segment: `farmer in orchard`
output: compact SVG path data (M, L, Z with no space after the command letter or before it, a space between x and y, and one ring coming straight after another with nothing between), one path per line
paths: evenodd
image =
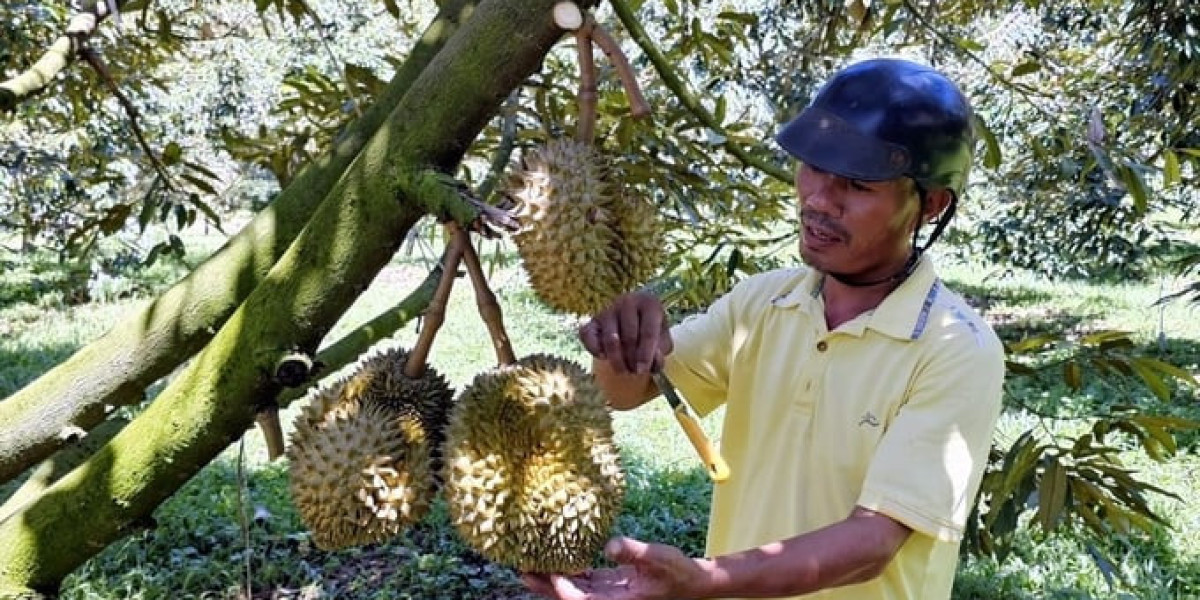
M622 296L580 329L581 343L595 356L594 372L613 409L634 409L660 394L650 374L660 367L701 415L725 405L720 447L732 474L714 488L706 557L690 557L671 545L627 538L611 539L604 551L617 566L578 574L525 574L524 581L534 591L551 598L607 600L721 598L937 599L950 597L961 537L975 498L1001 404L1004 348L988 325L940 280L927 250L950 221L963 194L972 157L971 107L955 84L931 68L901 59L872 59L848 67L832 76L804 111L777 134L777 142L799 161L795 172L802 266L749 276L704 312L669 328L662 303L647 292Z

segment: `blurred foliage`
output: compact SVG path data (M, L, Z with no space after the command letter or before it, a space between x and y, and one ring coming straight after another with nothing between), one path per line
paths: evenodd
M1197 381L1190 372L1154 357L1154 353L1136 345L1127 331L1102 330L1083 334L1046 333L1030 335L1007 344L1006 404L1010 407L1037 416L1043 424L1023 431L1008 447L994 446L982 481L979 496L969 524L964 549L1004 560L1020 527L1033 525L1048 535L1066 524L1080 527L1098 541L1117 534L1152 535L1163 522L1148 506L1149 493L1177 497L1145 480L1123 465L1118 455L1133 446L1155 461L1168 461L1179 451L1175 434L1200 428L1199 422L1169 414L1172 403L1187 403L1195 396ZM1079 394L1096 387L1106 388L1106 397L1122 399L1102 406L1087 405L1080 413L1067 412L1062 401L1045 407L1033 404L1024 391L1031 382L1038 389L1065 389L1068 394ZM1075 423L1071 436L1044 423L1065 420ZM1109 562L1093 544L1090 549L1100 570L1105 571Z

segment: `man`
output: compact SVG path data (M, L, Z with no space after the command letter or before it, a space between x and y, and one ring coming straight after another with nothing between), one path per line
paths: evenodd
M963 528L972 507L1000 407L1004 350L993 332L962 299L942 285L924 252L947 224L963 191L971 159L971 107L953 83L931 68L900 60L876 58L839 71L776 139L799 163L796 173L803 267L760 274L746 279L701 314L668 330L662 304L649 294L624 295L580 330L581 343L595 356L594 371L614 410L636 408L659 393L648 373L659 364L701 414L727 406L720 445L733 474L715 486L706 558L690 558L674 547L624 538L611 539L605 552L618 566L574 576L529 574L524 579L532 590L554 598L604 600L786 597L928 599L949 598ZM924 246L918 246L922 224L934 224Z

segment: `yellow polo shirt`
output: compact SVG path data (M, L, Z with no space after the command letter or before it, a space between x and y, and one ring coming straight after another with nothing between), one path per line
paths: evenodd
M822 273L806 268L779 270L747 278L703 313L687 319L671 330L676 345L665 366L668 375L700 415L726 404L720 447L733 472L728 480L715 486L708 535L708 556L727 554L812 531L846 518L856 505L888 515L915 530L880 577L868 582L820 592L805 598L930 600L949 597L957 563L959 542L977 490L1001 404L1004 350L994 332L963 300L940 282L926 256L912 276L874 309L828 332L821 293Z

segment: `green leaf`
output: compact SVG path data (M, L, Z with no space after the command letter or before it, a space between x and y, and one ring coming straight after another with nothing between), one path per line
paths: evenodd
M985 145L985 149L982 158L982 162L985 167L992 169L998 168L1002 160L1002 153L998 142L992 130L980 116L977 114L972 116L973 126L975 132Z
M1055 336L1047 334L1043 334L1025 338L1018 341L1007 344L1008 352L1014 354L1026 353L1040 350L1052 344L1059 339Z
M1133 358L1128 362L1131 368L1146 385L1156 397L1165 402L1170 400L1171 391L1157 371L1149 366L1144 362L1148 359L1138 358Z
M1080 339L1080 343L1085 346L1098 346L1102 344L1117 341L1129 341L1130 332L1118 330L1102 330L1084 336Z
M1200 385L1191 373L1175 365L1155 359L1147 357L1141 357L1136 360L1148 367L1164 374L1169 375L1179 380L1195 386Z
M1117 170L1121 180L1134 202L1134 207L1135 213L1139 216L1145 215L1149 205L1150 192L1142 174L1141 169L1126 165Z
M758 16L751 13L728 11L722 11L717 16L717 20L728 20L738 22L748 26L752 26L757 25L759 21Z
M168 166L172 166L179 163L182 156L182 147L177 143L172 141L167 144L162 153L161 160L164 165Z
M1068 361L1063 365L1064 369L1063 378L1070 389L1077 392L1082 388L1082 370L1079 364L1074 361Z
M1039 71L1041 68L1041 62L1034 60L1021 63L1013 67L1010 72L1010 77L1015 78Z
M1062 510L1065 504L1069 487L1068 486L1067 472L1056 456L1049 456L1038 490L1038 507L1037 518L1043 530L1050 532L1055 528L1061 516Z
M204 180L188 173L184 173L179 176L207 194L215 196L217 192L211 184Z
M384 0L384 4L385 8L390 15L395 19L399 19L400 15L400 11L398 6L394 0Z
M1163 186L1168 188L1181 182L1181 171L1178 157L1172 150L1164 150Z

